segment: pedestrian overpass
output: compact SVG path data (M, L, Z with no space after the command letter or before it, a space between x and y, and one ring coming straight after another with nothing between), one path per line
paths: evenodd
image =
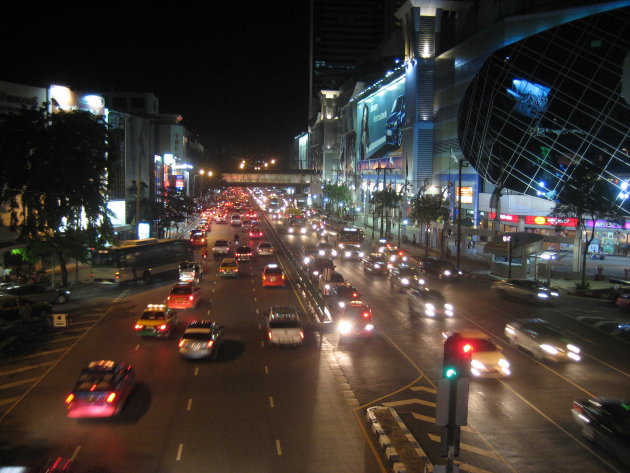
M289 186L298 188L300 192L305 188L310 186L313 183L321 181L321 172L313 170L295 170L279 171L244 172L223 173L222 176L226 184L233 186L255 186L259 187L280 186Z

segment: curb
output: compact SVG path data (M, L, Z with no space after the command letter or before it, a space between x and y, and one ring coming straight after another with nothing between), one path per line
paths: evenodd
M411 470L402 458L401 460L401 455L396 447L401 448L401 444L395 446L386 431L377 418L377 412L384 413L392 417L399 434L403 435L407 444L415 453L418 457L420 463L424 465L424 471L431 471L433 466L429 459L406 426L393 408L381 406L377 406L366 409L366 418L373 432L377 436L378 441L386 456L392 465L392 468L395 473L411 473L416 470Z

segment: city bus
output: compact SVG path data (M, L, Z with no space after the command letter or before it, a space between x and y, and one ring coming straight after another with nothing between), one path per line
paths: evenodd
M150 283L153 276L168 272L178 273L180 263L193 260L193 255L189 242L186 240L149 238L147 239L123 241L119 246L92 250L92 281L118 284L141 279L146 285Z
M363 231L355 227L341 227L337 232L336 245L341 249L350 247L354 247L359 248L364 239Z

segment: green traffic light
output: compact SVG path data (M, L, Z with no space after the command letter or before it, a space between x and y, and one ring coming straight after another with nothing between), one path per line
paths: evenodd
M455 368L449 367L444 371L445 377L449 379L457 376L457 371Z

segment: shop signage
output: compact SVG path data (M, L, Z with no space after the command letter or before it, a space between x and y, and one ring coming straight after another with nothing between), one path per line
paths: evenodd
M597 220L595 223L595 228L623 229L630 230L630 222L627 222L623 225L618 224L601 220ZM593 228L593 220L587 220L585 224L587 228Z
M461 189L461 203L466 204L472 204L473 202L473 191L472 187L468 186L462 186ZM460 187L456 186L456 199L460 199L459 198Z
M544 216L525 216L525 224L532 225L562 226L563 227L576 227L579 221L575 218L563 218Z
M505 221L511 222L518 223L519 219L519 215L513 215L500 213L500 220ZM489 212L488 215L488 219L491 220L495 220L496 216L496 212Z

